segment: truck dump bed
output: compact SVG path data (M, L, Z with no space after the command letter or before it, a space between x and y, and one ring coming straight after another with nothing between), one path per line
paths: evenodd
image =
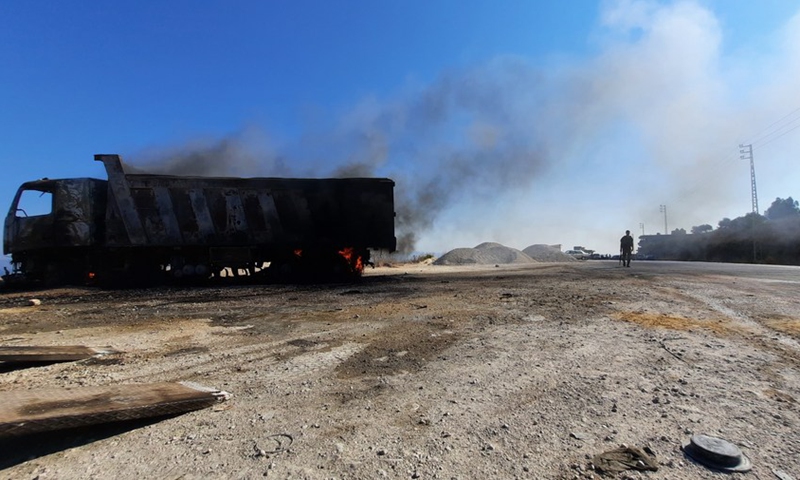
M173 176L125 173L118 155L96 155L95 159L104 163L108 174L109 196L106 220L106 242L108 246L133 246L168 247L211 246L215 247L256 246L269 249L320 247L360 247L393 251L395 247L394 222L393 181L385 178L304 179L284 178L229 178Z

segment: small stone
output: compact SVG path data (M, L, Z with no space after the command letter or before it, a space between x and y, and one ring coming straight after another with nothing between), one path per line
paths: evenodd
M27 304L29 305L27 306L38 306L42 303L40 299L35 299L35 298L33 299L29 299Z

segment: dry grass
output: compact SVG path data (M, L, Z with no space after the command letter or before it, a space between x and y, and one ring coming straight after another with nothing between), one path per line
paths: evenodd
M774 389L775 388L768 388L763 392L766 397L770 398L779 402L790 403L797 403L796 399L788 393Z
M762 322L769 328L800 339L800 319L786 316L774 316L774 317L763 319Z
M743 333L745 329L738 325L733 325L730 320L720 319L712 319L702 320L664 314L645 312L619 312L612 315L615 319L632 323L651 328L661 328L673 330L685 331L695 329L702 329L709 330L717 334Z

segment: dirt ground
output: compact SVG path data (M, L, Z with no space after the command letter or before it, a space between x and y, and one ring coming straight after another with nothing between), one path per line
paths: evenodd
M649 449L657 455L658 471L626 471L609 477L625 479L800 478L800 269L791 280L759 279L713 273L659 273L656 266L623 268L611 261L517 266L438 267L420 264L369 269L361 281L353 284L240 286L106 291L86 288L0 293L0 345L110 345L121 354L32 368L1 368L0 390L177 381L190 381L228 391L233 398L217 406L169 418L0 440L0 479L63 479L336 478L549 479L602 478L592 465L592 456L625 445ZM722 437L738 445L754 466L750 473L723 474L685 458L680 446L694 433ZM41 299L41 306L26 306L30 298Z

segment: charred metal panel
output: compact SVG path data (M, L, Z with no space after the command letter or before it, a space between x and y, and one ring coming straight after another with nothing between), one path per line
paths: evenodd
M213 224L215 234L214 237L214 242L219 243L224 241L224 234L227 228L227 202L222 190L218 188L205 188L204 193Z
M316 234L310 213L308 199L304 193L312 193L297 189L292 189L275 192L274 196L280 220L283 227L283 232L288 242L303 242L307 240L312 244L315 240Z
M177 245L181 243L182 239L180 230L171 198L170 191L165 187L155 187L153 190L157 204L158 212L162 222L166 241Z
M197 229L201 234L200 242L212 242L215 236L215 230L213 222L203 190L191 189L188 192L191 202L192 207L197 224Z
M195 244L203 243L203 237L198 227L198 222L192 206L192 200L190 196L189 191L181 189L182 190L169 190L174 212L174 218L177 223L177 228L181 235L184 243Z
M149 188L130 188L130 195L133 200L137 215L140 219L148 244L164 245L169 243L167 237L165 229L158 206L154 190Z
M282 228L273 196L269 191L260 191L258 194L258 199L265 226L264 232L265 240L281 238L284 234Z
M243 204L240 196L238 190L226 190L225 194L227 218L225 234L225 238L229 238L235 243L246 243L250 241L248 234L248 223L246 218Z
M108 175L109 197L108 201L115 204L116 209L121 219L130 244L135 245L146 245L147 239L144 230L130 191L130 187L122 167L119 155L104 155L100 154L95 156L95 160L103 162Z
M242 190L241 195L244 211L244 215L248 223L249 228L252 241L256 243L264 243L269 241L267 228L264 216L261 211L261 208L258 196L258 192L250 190Z
M11 254L13 249L16 236L17 235L16 230L15 216L10 211L4 221L3 246L3 250L4 254ZM15 200L12 205L16 205L16 200ZM16 210L16 207L12 207L13 210Z

